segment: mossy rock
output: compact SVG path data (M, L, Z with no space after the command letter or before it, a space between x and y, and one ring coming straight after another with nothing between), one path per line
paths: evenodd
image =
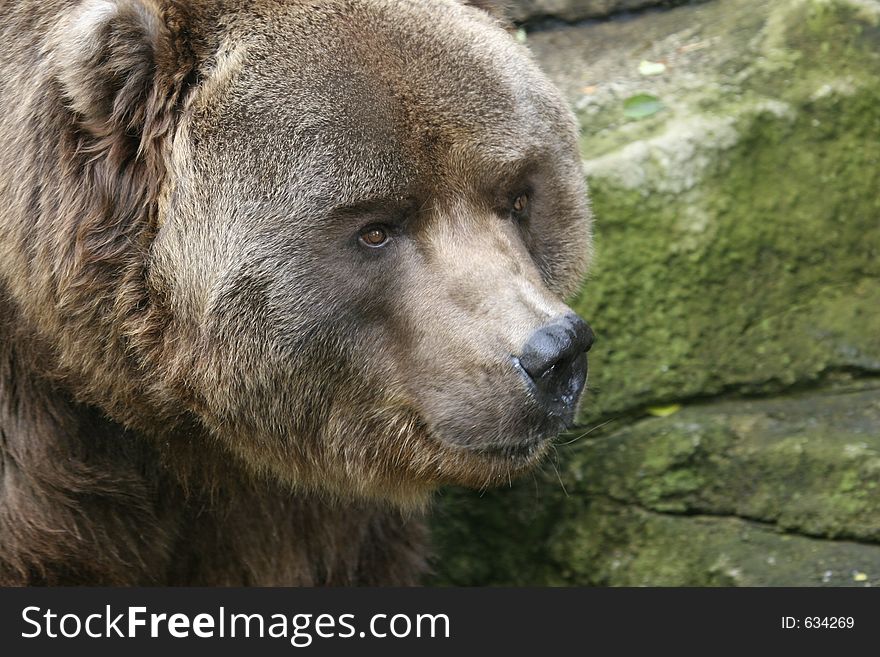
M610 22L536 32L528 40L540 63L568 93L582 120L582 149L596 217L597 263L573 306L593 325L598 339L591 353L589 390L581 419L584 429L611 423L559 451L533 478L485 495L447 490L435 518L438 584L865 584L880 578L880 401L871 388L880 386L880 45L880 3L873 0L724 0ZM638 93L659 99L662 109L638 120L626 117L625 102ZM646 419L659 405L685 407L667 418ZM639 73L641 60L665 65L657 76Z
M653 134L586 161L597 220L597 264L575 306L594 326L599 341L591 359L591 395L584 411L589 420L659 403L731 393L767 394L816 383L840 373L880 375L880 193L880 31L846 3L796 2L732 4L774 6L762 29L750 38L754 50L740 56L758 63L733 67L740 85L709 100L704 90L684 90L672 101L675 86L670 82L659 96L669 98L670 110L651 127ZM752 25L754 14L742 18Z
M875 586L880 584L880 547L848 541L829 541L780 532L775 528L735 517L675 516L653 513L629 506L599 502L575 522L560 530L555 557L565 564L566 579L583 584L621 586ZM594 558L584 560L586 553Z
M447 491L434 525L440 550L438 582L462 584L733 585L880 585L880 389L866 385L781 398L732 401L686 407L668 417L645 419L559 449L558 459L532 480L478 499L462 491Z
M880 543L880 393L873 388L865 390L822 392L784 398L730 402L686 408L669 417L647 419L585 444L566 464L572 478L583 483L580 489L590 496L601 496L658 513L726 515L773 524L782 530L824 538Z

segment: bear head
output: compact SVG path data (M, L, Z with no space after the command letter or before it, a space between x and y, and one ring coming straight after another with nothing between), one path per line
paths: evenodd
M74 119L66 136L70 158L85 174L77 230L65 303L94 309L73 334L60 317L47 323L60 337L58 350L77 395L135 430L162 438L176 425L204 429L204 449L220 449L256 472L312 490L412 505L445 482L480 487L507 481L539 460L550 439L572 422L583 385L591 332L562 301L579 287L590 257L590 215L573 116L563 98L501 22L482 8L453 0L235 1L81 0L56 27L46 44L47 61L65 111ZM91 340L103 358L76 358Z

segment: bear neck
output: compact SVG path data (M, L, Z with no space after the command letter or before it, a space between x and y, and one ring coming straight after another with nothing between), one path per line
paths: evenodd
M148 437L125 429L96 408L79 402L39 367L44 351L17 321L12 303L0 293L0 442L0 585L290 585L415 584L425 569L423 544L426 536L421 518L370 503L346 503L288 490L272 480L257 478L240 468L206 439L195 424L176 427L164 435Z

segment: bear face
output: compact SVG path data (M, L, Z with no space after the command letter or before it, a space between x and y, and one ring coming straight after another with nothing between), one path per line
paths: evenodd
M144 382L119 401L124 371L79 368L79 395L135 429L161 436L163 422L195 421L213 440L252 469L290 484L343 497L367 497L412 506L444 482L480 487L506 481L538 460L552 437L571 422L584 380L589 331L561 301L578 285L589 260L590 216L571 112L522 47L485 11L453 1L355 0L319 2L208 2L183 5L137 0L86 0L63 21L50 42L63 94L98 156L111 163L112 149L129 149L119 159L139 169L152 219L125 257L140 281L137 321L102 318L105 343L123 341Z

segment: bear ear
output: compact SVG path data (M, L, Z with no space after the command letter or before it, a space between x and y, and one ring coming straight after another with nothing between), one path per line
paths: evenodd
M192 70L189 54L179 37L181 26L179 14L170 15L169 7L164 9L154 0L84 0L61 23L50 38L49 47L65 104L76 114L81 128L95 137L114 137L137 140L136 148L141 152L149 139L166 130L185 80Z

